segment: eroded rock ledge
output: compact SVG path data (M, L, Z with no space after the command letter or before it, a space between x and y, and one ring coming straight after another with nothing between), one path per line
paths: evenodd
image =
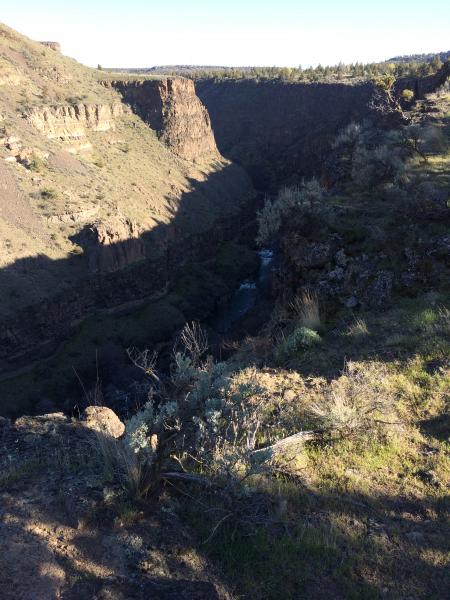
M64 140L84 138L88 130L95 131L105 131L114 130L116 119L131 111L128 107L119 102L110 105L94 104L83 104L37 107L27 112L24 117L39 131L51 139L59 138Z

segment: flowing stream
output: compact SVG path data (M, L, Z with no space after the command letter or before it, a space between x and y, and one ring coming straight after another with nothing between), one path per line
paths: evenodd
M232 297L230 302L219 308L218 312L209 323L211 328L219 334L225 334L236 328L245 317L256 308L261 298L265 297L268 293L270 269L273 258L273 251L269 249L264 249L259 252L260 264L258 274L256 280L246 280L242 282Z

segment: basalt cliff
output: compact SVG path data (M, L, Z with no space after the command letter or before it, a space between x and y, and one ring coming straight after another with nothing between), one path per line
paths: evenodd
M330 154L332 143L337 133L349 122L379 122L383 115L377 110L376 87L373 82L365 81L350 83L297 83L278 81L238 80L220 80L209 79L197 81L196 86L197 93L209 112L220 153L243 166L251 176L254 184L260 190L277 190L281 185L300 182L303 177L324 176L324 163ZM415 100L423 99L425 95L436 90L448 77L450 68L447 63L437 74L421 78L410 77L398 80L395 85L394 95L399 96L404 89L412 90Z
M373 115L369 105L374 92L374 86L370 83L355 85L320 83L315 84L289 83L278 81L260 82L255 80L223 81L206 80L197 82L197 93L209 111L220 151L245 167L259 190L275 189L282 184L297 181L303 176L320 175L323 163L329 153L332 140L342 126L352 121L360 121Z

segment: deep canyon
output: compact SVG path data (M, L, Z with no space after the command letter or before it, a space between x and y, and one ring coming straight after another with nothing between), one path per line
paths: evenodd
M314 84L243 81L193 81L181 78L146 79L102 78L50 49L46 49L3 27L0 40L9 47L0 89L2 137L1 186L6 199L0 208L1 225L5 231L0 278L3 298L0 325L0 363L3 412L38 411L62 392L73 401L79 373L90 380L103 354L114 363L122 345L152 345L168 339L188 319L208 319L257 268L254 239L256 210L261 207L262 194L313 175L326 179L326 163L334 136L348 123L379 118L371 106L374 84ZM76 76L80 80L79 97L60 101ZM67 372L54 379L51 366L59 362Z

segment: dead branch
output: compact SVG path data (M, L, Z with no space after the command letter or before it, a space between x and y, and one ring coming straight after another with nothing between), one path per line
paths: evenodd
M322 438L325 432L322 430L315 430L311 431L305 431L294 434L278 441L270 446L253 451L250 456L252 462L255 463L265 462L276 457L276 456L302 445L307 441L317 440Z

